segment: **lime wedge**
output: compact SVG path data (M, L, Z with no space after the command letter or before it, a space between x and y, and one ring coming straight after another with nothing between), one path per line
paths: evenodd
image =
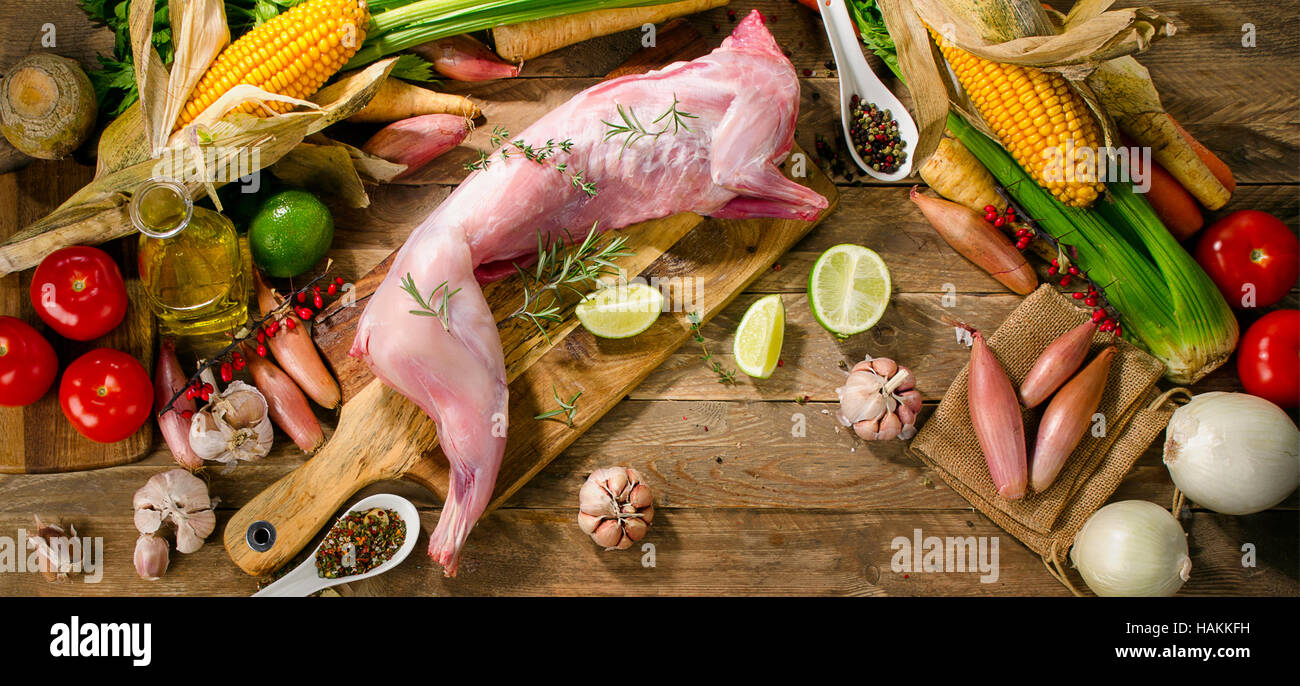
M643 332L655 322L663 308L663 296L659 290L642 283L633 282L607 287L589 294L576 306L575 313L584 327L596 336L604 338L628 338Z
M864 332L876 324L887 307L891 290L890 274L882 258L875 252L865 247L849 244L840 244L830 248L820 255L809 274L808 293L811 309L818 323L831 332L842 337Z
M770 377L778 363L783 342L785 319L784 307L779 294L774 294L759 299L750 306L743 317L735 334L733 350L737 367L749 376L762 379Z

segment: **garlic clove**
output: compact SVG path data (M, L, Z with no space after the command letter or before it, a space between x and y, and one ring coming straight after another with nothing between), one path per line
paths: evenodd
M613 519L609 519L601 522L591 534L591 536L595 542L607 548L612 548L618 545L623 536L622 528L617 520Z
M648 531L648 524L640 518L632 518L624 521L624 528L626 535L630 540L629 544L641 540L645 536Z
M161 578L168 568L169 562L168 546L165 540L152 534L141 534L135 547L133 558L135 569L141 578L151 581Z
M887 379L892 378L899 368L896 362L891 359L885 358L874 358L870 364L871 368L878 374Z
M629 496L629 504L636 509L641 509L651 506L654 499L650 490L645 484L638 484L631 492Z
M857 435L865 441L871 441L876 439L880 423L879 419L862 420L854 424L853 427Z
M881 420L879 429L877 432L877 440L890 440L898 437L902 429L902 423L897 414L886 414Z

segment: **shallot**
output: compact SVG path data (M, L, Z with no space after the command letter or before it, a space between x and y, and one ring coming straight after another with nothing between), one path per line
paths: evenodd
M291 437L297 446L306 453L313 453L324 441L324 436L319 422L312 412L305 396L293 380L271 361L255 354L247 354L248 367L257 388L265 397L272 421Z
M1112 361L1117 351L1113 345L1100 352L1095 359L1063 386L1047 406L1039 425L1030 466L1030 483L1035 491L1042 492L1051 485L1090 425L1104 392Z
M302 325L280 328L275 335L268 338L267 342L274 354L279 367L289 375L306 395L322 407L332 409L339 405L341 398L339 386L326 367L312 339L307 320L298 319ZM254 271L254 280L259 307L264 315L280 307L283 301L265 282L259 273ZM297 314L287 314L286 320L296 318Z
M989 468L991 477L999 495L1008 500L1017 500L1025 495L1027 483L1027 464L1024 425L1015 391L1006 373L978 331L971 331L973 340L968 379L968 402L970 415L976 436Z
M1039 285L1037 275L1021 253L1004 234L990 224L978 213L964 206L943 199L928 196L913 187L909 197L921 210L939 235L957 252L1017 294L1028 295Z
M431 62L438 73L450 79L462 81L480 81L516 77L519 73L519 67L504 61L483 44L465 35L460 35L433 41L413 47L411 51Z
M406 169L393 179L398 180L408 177L437 157L453 149L463 141L473 127L472 121L462 116L450 114L427 114L403 119L388 125L373 135L362 147L363 152L375 155L393 163L406 165Z
M192 449L189 442L189 432L196 405L193 399L182 393L167 412L161 412L175 393L185 388L188 381L176 356L174 342L170 339L161 340L154 386L155 396L155 411L161 432L177 463L189 469L196 469L202 466L203 460Z
M580 491L579 525L594 541L608 549L626 549L645 536L654 516L653 493L636 469L617 467L596 469L589 476Z
M1172 596L1190 577L1191 566L1186 535L1176 519L1170 512L1151 502L1138 500L1129 500L1109 504L1096 511L1076 534L1070 554L1071 560L1090 589L1099 596Z
M915 388L915 379L910 370L887 358L873 358L868 355L866 359L853 367L844 385L835 389L841 405L836 418L845 426L852 427L863 440L911 439L916 433L916 420L922 404L922 396Z
M1175 485L1196 504L1224 514L1240 515L1256 513L1277 505L1295 490L1300 482L1300 432L1288 414L1267 400L1243 393L1210 392L1197 395L1188 403L1175 411L1167 427L1164 460Z
M1021 384L1018 395L1026 408L1032 408L1043 402L1077 371L1086 357L1097 325L1092 321L1088 320L1058 337L1043 350Z

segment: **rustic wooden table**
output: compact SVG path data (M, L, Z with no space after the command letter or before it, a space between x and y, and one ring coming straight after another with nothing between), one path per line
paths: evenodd
M949 250L907 200L905 187L840 181L841 207L704 329L708 345L729 363L730 336L746 307L761 294L785 293L788 321L783 365L769 381L719 385L689 343L503 507L481 521L469 539L458 578L444 579L418 550L397 571L342 589L352 595L666 594L1066 595L1035 554L980 515L930 471L903 454L901 441L863 444L836 426L834 389L844 378L839 365L870 354L894 357L913 368L931 409L969 355L939 318L945 311L984 328L995 328L1020 300ZM1300 13L1287 4L1262 0L1153 0L1149 4L1180 17L1180 33L1143 56L1174 116L1231 165L1240 184L1229 209L1256 208L1276 214L1294 228L1300 218ZM69 474L0 476L0 535L13 537L36 513L66 517L83 535L104 537L106 567L101 583L48 583L36 574L0 573L0 594L90 594L247 595L256 583L230 563L216 534L195 555L174 555L171 569L160 582L142 582L132 569L131 495L148 477L172 464L168 449L159 444L147 458L133 465ZM1294 495L1275 510L1237 518L1196 509L1184 518L1195 568L1186 595L1300 595L1300 520ZM804 296L807 271L820 251L846 241L877 249L891 268L895 291L890 309L873 331L839 342L813 321ZM630 32L585 43L530 62L522 79L461 90L485 96L489 123L522 124L591 83L639 48L639 34ZM591 469L612 464L630 465L645 473L658 492L652 567L639 551L602 552L575 526L577 490ZM438 185L379 188L371 211L339 210L334 252L341 274L361 274L387 255L464 174L448 163ZM734 10L761 9L800 73L803 86L798 142L808 150L838 129L836 82L819 19L790 0L732 2ZM43 22L58 26L58 51L88 64L112 42L106 31L89 28L70 0L46 0L1 8L0 70L39 45ZM998 536L1000 567L996 581L982 584L978 573L901 573L891 570L894 537L911 538L917 528L926 536ZM35 164L0 181L20 196L19 207L0 207L0 226L5 232L65 197L90 177L90 168L69 162ZM306 459L282 439L268 458L212 480L212 492L221 498L217 532L235 509ZM1169 504L1173 490L1155 444L1114 495ZM438 503L413 483L389 482L366 489L404 494L420 506L426 533L438 520ZM689 19L711 42L718 43L734 24L724 7ZM1195 391L1240 389L1231 363L1196 386ZM1255 546L1256 566L1242 565L1244 544ZM490 124L467 143L481 146ZM19 303L3 302L0 312L17 312ZM948 292L957 294L954 307L940 303ZM1242 47L1246 33L1254 32L1254 46Z

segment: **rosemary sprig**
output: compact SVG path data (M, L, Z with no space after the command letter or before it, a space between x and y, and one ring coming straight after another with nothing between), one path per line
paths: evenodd
M522 139L510 140L510 132L502 126L495 126L490 138L491 145L499 148L500 159L507 160L513 153L522 154L525 158L538 164L544 164L558 152L569 153L574 145L570 138L559 141L548 139L544 145L535 146L527 143ZM553 163L552 166L558 171L568 177L572 186L582 191L591 198L598 194L595 184L586 180L583 171L570 171L567 163ZM465 165L466 169L473 171L484 170L490 166L492 159L486 151L478 150L478 159Z
M618 269L613 260L617 258L631 256L632 252L624 250L627 242L624 236L616 236L603 243L598 241L597 225L593 224L585 239L575 247L573 235L566 231L563 237L551 238L538 231L538 259L531 272L516 266L523 284L523 304L509 316L531 323L538 328L549 344L550 340L545 324L563 321L561 301L565 291L580 296L584 294L577 286L584 284L593 284L603 275L617 273Z
M451 296L459 292L461 288L451 291L446 280L433 289L427 300L422 296L409 271L401 280L401 288L409 294L419 305L419 309L408 310L411 314L429 317L438 317L445 330L449 331L449 327L447 307ZM439 304L435 307L430 304L436 300ZM438 295L441 290L441 296Z
M697 312L691 312L686 315L691 327L691 333L694 340L699 343L702 351L702 358L713 372L718 376L718 383L730 385L735 385L735 371L724 368L718 361L714 359L705 344L705 340L700 330L701 324L701 319Z
M560 408L538 414L533 418L536 420L545 420L554 418L563 415L568 426L571 428L575 425L573 421L577 411L577 402L583 392L579 390L567 403L558 395L558 391L553 384L553 395Z
M626 136L620 148L619 154L620 158L628 147L642 138L649 138L654 141L664 134L670 132L675 136L682 130L691 131L684 119L699 117L695 115L678 110L679 101L674 93L673 101L668 110L652 121L651 125L662 124L658 131L653 131L641 122L631 107L625 107L621 104L616 103L616 109L622 121L621 123L602 121L608 128L604 137L605 142L622 135Z

